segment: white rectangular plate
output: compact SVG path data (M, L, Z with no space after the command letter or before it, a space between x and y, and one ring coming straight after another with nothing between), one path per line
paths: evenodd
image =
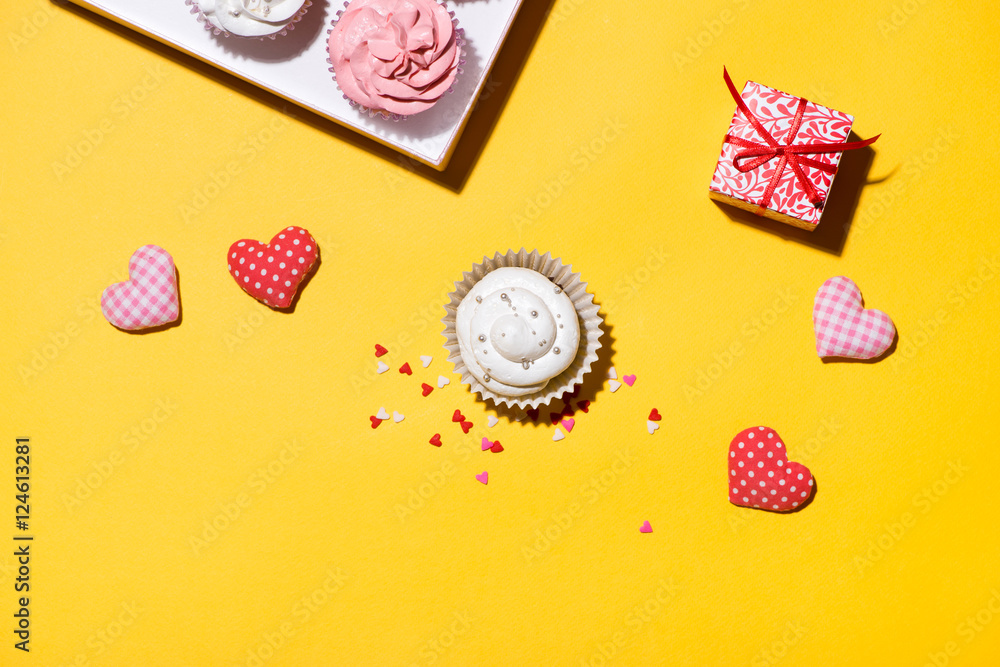
M214 36L196 17L182 0L71 0L77 4L180 50L331 120L355 130L437 169L444 169L521 4L521 0L456 1L448 3L465 35L465 63L452 92L446 95L431 109L397 122L378 117L372 119L350 105L335 84L327 59L327 33L337 12L343 8L342 0L315 0L295 29L273 40L248 40L236 37Z

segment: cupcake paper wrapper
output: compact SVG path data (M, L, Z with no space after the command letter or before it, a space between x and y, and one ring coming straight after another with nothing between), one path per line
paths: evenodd
M326 60L335 83L341 92L343 97L350 105L371 118L380 117L394 121L404 120L415 114L405 115L394 113L381 109L373 109L357 102L344 93L336 77L332 62L328 56ZM462 75L465 62L463 58L465 54L464 49L465 42L464 37L464 30L460 28L453 11L448 10L455 30L456 44L459 51L455 82ZM351 5L350 0L344 0L344 9L338 10L326 34L328 42L333 30L343 13ZM454 81L451 86L441 97L450 94L454 91ZM446 7L445 3L439 2L438 4Z
M190 13L196 15L198 21L202 23L206 29L216 36L228 37L232 36L241 39L253 40L276 39L277 37L286 35L288 31L294 30L295 24L299 22L303 17L308 9L312 4L311 0L306 0L300 10L291 18L289 23L278 32L257 37L252 36L248 37L229 32L212 24L206 15L200 10L197 0L185 0L185 4L191 7Z
M533 409L559 398L579 385L598 358L597 352L602 346L600 342L602 318L591 294L587 292L587 283L581 281L579 273L573 273L571 265L564 265L560 259L552 258L548 252L541 256L536 249L530 252L522 248L518 253L510 249L506 254L496 253L492 259L484 257L483 262L473 266L472 271L463 273L463 280L455 283L455 290L449 294L450 302L445 306L446 314L443 320L448 360L454 363L456 373L460 374L462 383L469 385L472 392L507 408ZM544 275L561 288L574 304L580 322L580 345L573 363L563 372L550 380L541 391L523 396L511 397L495 393L471 374L461 354L456 327L456 316L459 305L475 284L487 274L501 267L514 267L531 269Z

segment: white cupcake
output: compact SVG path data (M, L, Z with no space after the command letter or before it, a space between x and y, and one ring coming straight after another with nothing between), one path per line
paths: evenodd
M184 0L192 8L191 12L198 15L198 19L204 23L206 28L216 35L232 35L249 38L274 38L294 28L294 24L300 20L311 4L311 0Z
M579 274L556 258L523 250L487 258L456 282L443 320L450 359L466 384L483 398L513 408L535 408L574 390L597 359L602 319Z

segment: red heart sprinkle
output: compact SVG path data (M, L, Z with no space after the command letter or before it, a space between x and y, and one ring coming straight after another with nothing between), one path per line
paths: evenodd
M496 441L490 449L491 452L495 453L499 453L503 451L504 449L500 442Z
M280 231L266 244L250 239L239 240L230 246L227 258L230 273L242 289L256 299L273 308L286 308L290 306L301 282L314 267L318 258L318 249L316 241L306 230L299 227L291 226Z
M422 395L425 397L429 395L433 390L432 386L425 383L421 383L422 391Z
M435 434L429 441L430 444L437 447L441 447L442 443L440 434Z
M408 363L409 362L405 363L404 364L404 365L400 367L399 372L402 374L412 375L412 371Z
M589 409L590 401L588 400L584 400L577 403L579 409L585 413L589 413Z
M388 350L384 347L379 344L375 344L375 356L380 357L387 354Z
M661 421L662 417L655 407L654 407L647 418L651 421Z
M739 432L729 446L728 473L729 501L736 505L782 512L794 510L808 501L814 489L813 476L807 467L787 460L787 452L778 434L772 429L765 427L755 427Z
M539 414L539 409L536 408L532 409L527 409L526 412L527 416L533 421L537 421Z
M370 416L372 430L378 427L382 421L382 420L375 416Z
M560 413L550 413L550 418L553 425L558 423L562 418L562 414Z
M463 432L467 434L472 427L473 427L473 423L468 421L462 421L461 426L463 430Z
M460 411L461 410L456 409L453 415L452 420L454 422L461 422L465 420L465 418Z

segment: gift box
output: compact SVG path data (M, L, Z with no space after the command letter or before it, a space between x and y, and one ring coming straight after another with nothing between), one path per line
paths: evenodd
M819 224L843 151L861 148L874 142L878 136L865 141L846 142L854 120L852 116L751 81L738 93L725 69L724 79L737 105L710 186L711 198L787 224L811 231Z

